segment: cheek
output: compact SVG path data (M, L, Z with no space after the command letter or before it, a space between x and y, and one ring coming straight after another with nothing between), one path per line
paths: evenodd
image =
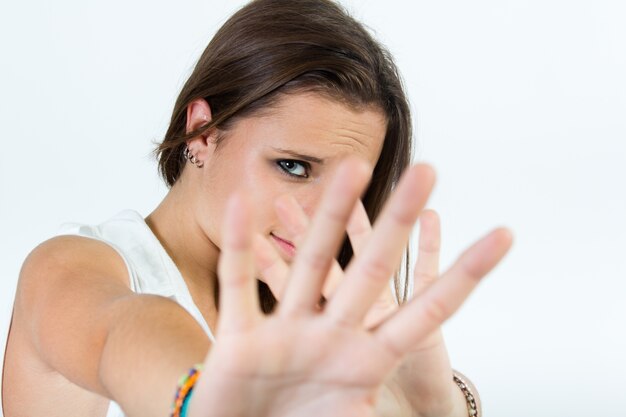
M322 200L324 188L321 184L312 184L306 187L302 187L291 194L296 200L308 218L312 219Z
M256 230L265 235L274 230L280 224L274 207L274 203L279 196L285 193L275 187L267 183L261 184L257 184L257 186L249 188L248 196L251 207L251 213L254 219Z
M203 182L198 192L197 198L196 217L199 226L210 241L218 247L221 247L221 237L223 224L226 213L227 203L233 191L239 188L238 183L238 178L232 175L223 175L221 179L219 175L213 173L209 173Z

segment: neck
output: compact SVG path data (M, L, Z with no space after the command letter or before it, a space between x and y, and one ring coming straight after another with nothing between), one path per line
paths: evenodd
M187 203L194 200L185 186L185 182L179 180L170 190L159 206L144 220L158 239L179 270L189 290L194 302L200 310L211 329L215 329L217 317L217 310L214 299L217 283L217 263L219 255L219 249L206 235L197 221L194 206Z

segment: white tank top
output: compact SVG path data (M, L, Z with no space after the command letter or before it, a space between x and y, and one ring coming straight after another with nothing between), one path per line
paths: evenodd
M57 235L68 234L78 235L97 239L106 243L116 250L125 262L128 271L130 288L134 293L160 295L176 301L194 317L207 334L210 340L214 343L214 336L199 310L194 303L184 280L176 266L152 231L138 212L129 209L121 212L99 225L89 225L74 223L64 223L58 231ZM111 401L106 417L124 417L124 413L116 402Z

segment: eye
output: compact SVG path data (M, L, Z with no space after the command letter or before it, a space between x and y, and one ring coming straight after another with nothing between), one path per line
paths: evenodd
M278 160L277 163L281 170L287 174L294 177L303 178L308 178L310 169L310 165L308 163L295 160Z

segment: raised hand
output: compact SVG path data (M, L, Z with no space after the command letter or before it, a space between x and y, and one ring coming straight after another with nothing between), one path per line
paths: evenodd
M422 416L467 416L466 402L459 389L452 381L452 370L440 328L436 328L432 333L418 342L402 360L401 366L397 368L392 380L401 390L410 404L415 415ZM439 277L439 258L441 242L439 217L435 211L425 210L419 215L420 229L418 256L414 271L414 298L420 297ZM468 274L467 278L472 278L471 271L462 271L467 263L485 262L483 276L499 261L510 245L510 233L499 228L470 248L447 274L458 275ZM267 241L259 235L256 244L256 257L263 279L274 291L279 300L288 275L288 267ZM276 203L277 212L282 222L299 243L304 237L309 227L309 219L293 197L285 196ZM358 256L369 239L372 231L369 219L361 202L357 201L346 229L356 256ZM363 322L365 328L373 328L399 308L388 284L369 310ZM343 277L343 272L336 261L328 276L323 293L328 300Z
M277 311L269 316L263 316L259 308L254 277L253 252L254 239L248 207L242 194L233 198L225 224L219 275L221 287L220 312L216 342L207 358L204 372L198 383L191 403L190 416L320 416L373 416L378 390L404 356L435 330L463 301L479 280L495 263L466 254L459 260L460 266L427 288L421 295L372 328L364 325L365 316L379 297L400 260L412 226L425 203L434 182L432 170L426 166L412 167L404 176L361 250L341 278L324 308L320 310L318 302L332 266L352 209L367 180L370 169L355 161L348 161L340 167L318 210L291 266ZM503 246L491 241L504 241L509 234L498 232L478 244L492 249ZM501 257L506 250L502 250L493 257Z
M255 256L260 275L260 279L267 283L277 299L280 300L288 275L289 268L267 240L259 234L256 238L255 245ZM292 196L284 195L276 201L276 209L281 221L290 233L298 246L304 238L309 227L310 221L302 208ZM346 227L355 255L360 253L371 233L371 225L366 212L360 200L357 200ZM398 307L390 286L385 286L381 294L370 308L364 320L364 327L370 328L375 326L391 313L395 311ZM338 262L334 261L325 283L322 293L325 298L329 299L343 278L344 274Z

